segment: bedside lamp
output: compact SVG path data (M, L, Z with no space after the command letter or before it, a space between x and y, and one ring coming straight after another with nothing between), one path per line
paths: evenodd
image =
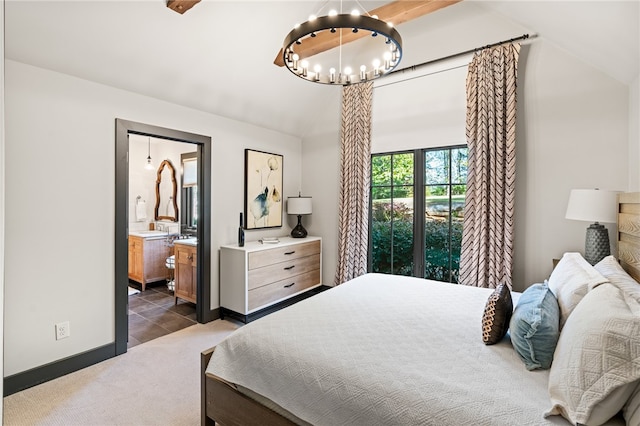
M585 243L585 258L590 264L594 265L605 257L610 255L610 247L608 230L598 222L609 223L615 223L617 220L617 212L616 203L618 191L610 191L594 189L575 189L571 191L565 217L571 220L576 220L594 222L587 229Z
M291 215L298 215L298 222L296 226L292 229L291 233L291 237L296 238L304 238L308 235L306 229L302 226L301 221L301 216L313 213L312 212L312 197L303 197L299 195L298 197L289 197L287 204L287 213Z

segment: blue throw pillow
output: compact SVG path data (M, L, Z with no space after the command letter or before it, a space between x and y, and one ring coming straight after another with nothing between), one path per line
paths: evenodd
M518 302L511 318L509 331L513 347L525 364L528 370L541 369L550 369L560 332L560 309L556 298L546 284L534 284L523 292Z

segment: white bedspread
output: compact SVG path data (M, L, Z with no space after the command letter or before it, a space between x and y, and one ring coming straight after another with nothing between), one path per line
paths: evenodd
M461 286L420 279L376 274L368 274L242 327L226 340L217 346L206 373L248 388L273 401L299 418L315 425L531 425L569 424L559 416L543 419L543 413L551 407L547 389L548 371L526 371L507 338L497 345L485 346L481 339L481 320L484 307L491 290Z

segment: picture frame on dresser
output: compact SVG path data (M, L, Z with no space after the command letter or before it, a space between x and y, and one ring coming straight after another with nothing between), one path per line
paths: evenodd
M244 215L244 230L282 227L283 221L283 203L282 199L283 183L283 155L249 149L245 149Z

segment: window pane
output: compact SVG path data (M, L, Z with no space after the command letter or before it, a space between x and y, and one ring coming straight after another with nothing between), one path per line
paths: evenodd
M449 185L431 185L425 187L425 208L427 217L442 217L448 215L449 211Z
M430 150L425 152L425 183L429 185L436 184L445 184L449 183L449 149L445 150Z
M373 220L372 223L371 233L372 247L372 272L387 273L391 273L391 258L392 254L391 245L391 222L377 221Z
M414 172L414 158L413 153L405 153L403 154L397 154L393 155L393 181L394 185L413 185L414 180L413 176Z
M401 186L394 188L393 208L394 216L392 233L393 243L393 257L392 270L394 274L413 276L413 267L414 263L413 254L414 235L413 230L414 226L413 221L414 217L413 210L413 186Z
M449 281L449 206L448 185L432 185L425 187L425 249L425 269L424 274L425 278L441 281Z
M387 185L391 185L391 155L377 155L372 157L372 173L371 178L372 186Z
M466 184L467 178L467 167L468 161L467 152L468 152L467 148L456 148L451 150L451 180L452 184ZM453 194L457 193L454 189Z

